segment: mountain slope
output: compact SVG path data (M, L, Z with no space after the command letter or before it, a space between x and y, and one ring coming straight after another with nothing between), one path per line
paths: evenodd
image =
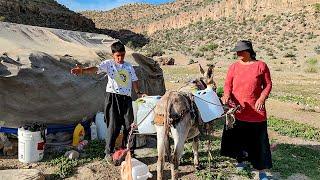
M82 12L83 15L93 20L98 28L121 29L127 29L139 33L145 32L151 34L159 30L177 28L181 28L198 21L203 21L207 19L217 20L221 18L231 18L240 21L252 18L259 20L260 19L267 15L280 14L283 12L288 12L297 11L300 9L319 2L318 0L258 0L203 0L205 1L197 0L177 0L177 1L156 6L144 4L129 4L113 10L104 12L98 11L88 11Z

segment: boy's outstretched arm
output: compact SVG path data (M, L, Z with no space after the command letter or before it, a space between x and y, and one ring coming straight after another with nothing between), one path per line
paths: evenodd
M139 90L139 86L138 81L133 81L132 84L133 88L136 93L139 99L140 98L148 95L144 93Z
M89 74L96 74L98 70L98 68L97 67L93 67L83 68L78 65L76 65L76 67L71 69L71 73L76 75Z

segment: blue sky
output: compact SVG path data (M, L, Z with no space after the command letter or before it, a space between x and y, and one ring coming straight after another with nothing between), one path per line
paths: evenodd
M118 7L125 4L132 3L141 3L158 4L168 2L173 0L57 0L59 3L64 5L70 9L74 11L93 10L109 10L113 8Z

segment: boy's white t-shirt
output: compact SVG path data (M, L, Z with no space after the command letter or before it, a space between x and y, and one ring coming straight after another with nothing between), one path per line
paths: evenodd
M113 60L104 60L98 67L99 71L104 72L106 72L108 77L108 81L106 89L106 92L114 93L124 95L131 96L132 82L138 80L135 71L133 67L130 63L126 62L122 63L124 64L119 64L117 63Z

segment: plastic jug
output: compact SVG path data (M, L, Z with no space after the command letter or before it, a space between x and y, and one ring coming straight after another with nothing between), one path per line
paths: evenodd
M221 116L224 112L222 105L217 95L212 89L213 88L208 88L204 90L196 91L194 94L194 99L197 106L200 112L201 117L204 123L205 122L209 122L217 118L221 117Z
M138 108L137 107L136 119L138 127L138 130L140 134L149 134L156 133L156 131L153 123L154 117L154 108L159 100L160 100L161 96L147 96L136 100L136 101Z
M97 127L93 121L90 127L91 133L91 140L93 140L97 139Z
M104 113L100 112L99 112L96 114L95 121L97 128L97 136L99 140L105 140L106 136L107 126L104 120Z
M74 146L78 146L79 143L83 138L85 134L84 128L80 123L75 127L73 135L73 140L72 145Z
M150 173L147 165L138 160L134 158L131 159L132 165L132 179L135 180L145 180L149 178L152 178L152 174Z
M20 162L26 163L30 163L39 161L43 158L44 152L44 145L45 147L44 137L41 136L41 131L32 132L27 130L26 131L23 127L18 129L18 158Z
M137 124L137 114L139 103L139 102L137 99L136 101L132 101L133 112L134 116L134 123ZM140 104L142 102L141 100Z

